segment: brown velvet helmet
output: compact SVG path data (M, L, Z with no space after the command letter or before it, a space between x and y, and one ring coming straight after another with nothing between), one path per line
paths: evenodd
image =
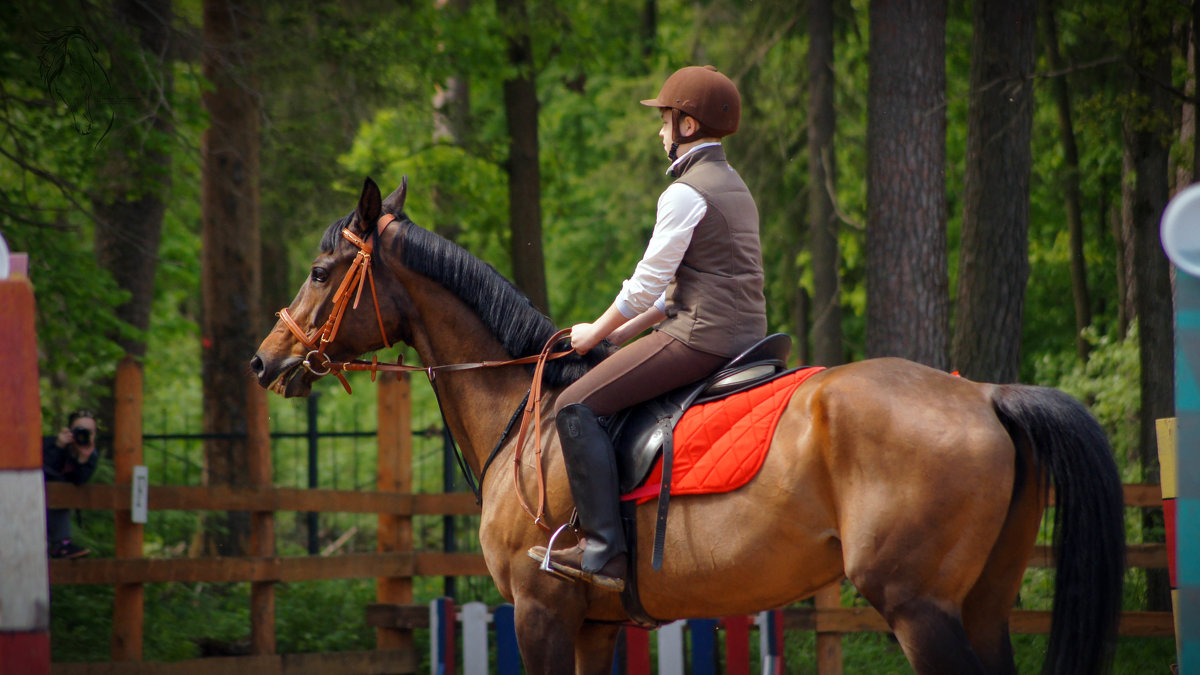
M739 126L741 105L740 94L732 81L712 65L683 67L666 79L656 99L641 100L642 105L676 110L696 119L701 125L707 136L723 137L735 133Z

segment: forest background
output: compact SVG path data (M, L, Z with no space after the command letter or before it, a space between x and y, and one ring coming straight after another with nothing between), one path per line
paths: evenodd
M741 130L726 141L728 155L755 195L760 210L770 329L793 335L797 362L831 364L895 354L986 381L1020 381L1061 387L1090 405L1112 437L1126 482L1157 482L1153 419L1174 416L1170 269L1156 237L1167 198L1196 175L1195 59L1197 3L1105 0L821 0L805 4L740 0L480 0L303 2L209 0L3 3L0 77L0 230L13 250L28 252L38 303L39 359L46 434L74 407L94 407L109 420L114 367L126 354L145 363L147 408L162 418L197 420L213 438L195 447L193 460L211 483L236 482L245 472L241 449L249 357L302 280L326 225L349 212L367 175L389 189L409 176L408 215L498 267L561 327L598 317L636 263L651 232L656 198L667 183L656 112L638 105L678 66L712 63L736 81L744 98ZM147 533L163 551L236 553L245 544L245 522L230 513L224 518L156 516ZM371 428L371 388L349 399L322 385L327 412L339 422ZM1131 572L1126 608L1167 608L1165 574ZM1129 513L1129 541L1162 541L1161 513ZM297 403L271 397L273 420L297 415ZM106 527L90 520L84 533L103 552ZM418 385L414 406L428 412L434 404ZM172 468L152 467L156 480L172 481Z

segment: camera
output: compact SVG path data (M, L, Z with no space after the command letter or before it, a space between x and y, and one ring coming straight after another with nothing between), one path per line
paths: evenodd
M78 444L83 446L90 445L92 438L92 430L81 427L78 427L71 430L74 441Z

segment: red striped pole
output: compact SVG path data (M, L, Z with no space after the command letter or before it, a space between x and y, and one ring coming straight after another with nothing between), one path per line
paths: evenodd
M0 537L0 673L18 673L30 675L49 675L50 669L49 622L50 615L49 586L45 529L45 495L41 451L41 416L38 383L34 294L28 279L22 276L0 280L0 349L0 453Z

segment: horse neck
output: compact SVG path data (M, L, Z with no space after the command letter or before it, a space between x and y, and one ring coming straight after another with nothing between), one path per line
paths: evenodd
M530 388L531 376L523 366L503 366L468 370L436 373L433 382L446 422L477 477L486 458L500 438L506 425ZM394 270L412 303L409 342L425 367L488 361L503 361L511 358L470 309L457 297L432 280L404 269Z

